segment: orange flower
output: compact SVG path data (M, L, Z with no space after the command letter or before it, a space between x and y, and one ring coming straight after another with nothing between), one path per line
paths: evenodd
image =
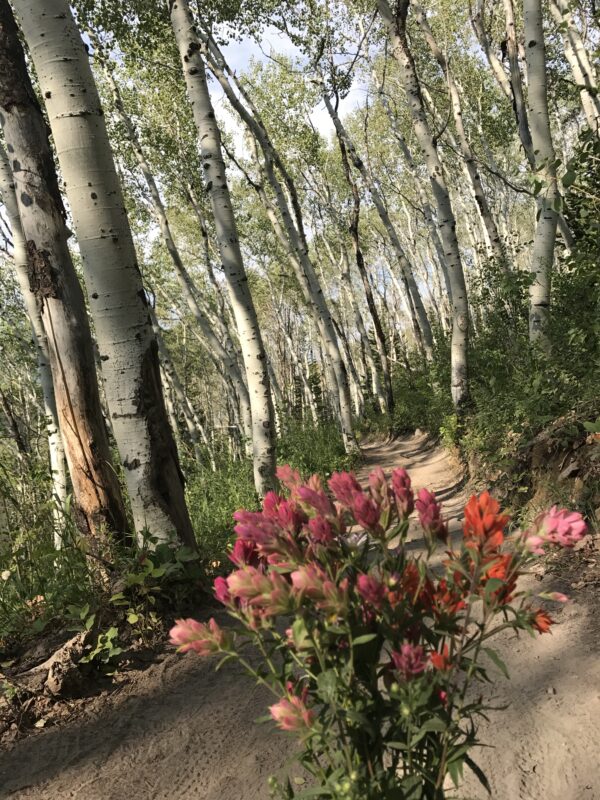
M547 612L541 609L537 609L534 613L531 621L534 628L542 634L548 632L554 621Z
M468 502L464 509L465 517L463 528L464 539L468 546L481 547L485 553L496 550L502 545L504 538L503 531L509 519L508 515L500 514L500 506L487 491L478 496L473 495Z
M436 669L440 671L448 671L452 666L448 656L448 645L446 644L442 647L442 652L433 652L430 657L431 664Z
M516 585L517 574L513 569L513 557L509 554L504 554L487 560L487 563L492 565L485 569L485 577L483 581L483 586L490 579L497 579L503 581L505 585L501 587L493 593L497 600L503 602L509 602Z

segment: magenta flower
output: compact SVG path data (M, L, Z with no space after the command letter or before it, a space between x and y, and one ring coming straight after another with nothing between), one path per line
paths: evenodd
M273 492L268 492L263 501L263 515L276 523L287 532L297 533L302 523L306 521L306 516L294 503L279 496Z
M437 500L435 494L424 488L418 492L415 504L424 533L428 540L438 539L446 543L448 536L448 532L447 523L441 518L441 506Z
M301 486L298 490L299 499L305 504L313 508L322 516L331 516L335 515L335 510L331 501L323 491L318 491L313 489L308 486Z
M362 490L358 482L352 473L342 472L338 473L334 472L328 482L329 487L335 498L341 505L349 509L352 507L355 498L357 494L362 494Z
M391 656L394 668L406 681L423 673L427 665L423 649L420 645L414 645L406 642L400 646L400 651L392 651Z
M231 553L229 554L229 558L238 568L247 565L257 567L259 563L259 554L255 542L247 539L238 538L235 543Z
M401 467L393 470L391 478L393 491L396 498L396 504L398 509L398 513L403 515L406 519L414 509L414 495L411 486L411 480L407 471Z
M376 608L381 608L386 595L386 586L373 576L364 574L358 576L357 583L357 591L365 601L369 603Z
M357 523L368 530L372 530L377 527L381 515L381 511L378 505L370 498L361 492L360 494L355 495L351 509Z
M309 519L307 527L308 529L308 537L312 542L323 545L328 545L335 541L335 536L331 524L326 520L319 516Z
M229 605L232 603L233 599L230 593L226 579L222 577L217 577L213 583L214 595L218 601L225 605Z
M280 729L297 733L305 733L309 731L314 723L315 719L315 713L307 708L303 699L293 694L288 694L287 698L283 698L275 704L269 707L269 710L271 715Z
M178 647L178 652L185 652L192 650L203 656L223 650L229 649L231 642L231 636L221 629L212 617L207 625L190 618L176 620L176 624L170 631L170 643Z

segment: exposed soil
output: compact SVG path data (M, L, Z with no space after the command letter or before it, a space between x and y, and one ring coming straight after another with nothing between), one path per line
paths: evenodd
M86 701L63 706L64 718L0 750L0 797L21 800L132 800L267 800L267 776L283 770L301 782L300 772L291 759L295 742L274 730L270 724L256 725L255 720L264 714L268 697L231 666L215 674L213 661L175 654L166 649L145 669L122 674L116 687ZM529 581L540 581L540 588L566 591L574 600L556 613L558 621L553 634L532 638L500 637L495 645L510 667L512 679L495 684L496 705L510 704L507 711L497 712L480 729L480 739L491 747L472 754L489 777L495 800L600 800L600 620L597 615L599 563L598 540L594 538L577 551L560 555ZM459 468L443 450L417 435L384 444L366 446L362 478L378 463L387 471L400 464L409 468L415 487L432 487L443 500L455 534L460 526L460 510L466 498ZM488 796L476 781L468 775L459 797L474 800Z

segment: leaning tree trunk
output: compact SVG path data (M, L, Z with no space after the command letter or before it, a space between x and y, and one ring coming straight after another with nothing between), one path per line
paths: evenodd
M45 390L45 401L50 418L56 416L70 473L78 528L100 540L107 529L122 537L127 529L126 513L118 481L112 463L107 433L102 413L94 362L92 340L84 300L67 244L68 233L45 121L29 78L16 24L7 0L0 0L0 92L1 120L12 169L12 178L3 170L6 188L5 201L13 219L13 232L17 240L22 226L27 262L19 271L25 301L34 330L42 363L49 363L52 374L53 398L46 370L42 370L42 385ZM50 435L52 465L62 483L58 435L52 428Z
M0 144L0 198L4 204L7 218L11 228L13 248L13 263L32 330L33 341L35 345L48 441L49 459L53 491L54 542L58 550L62 545L62 527L64 523L63 513L68 491L64 447L60 430L52 374L48 344L39 306L30 287L26 238L23 231L19 214L14 182L7 155Z
M433 336L430 324L418 287L414 278L412 267L403 249L395 227L392 222L382 197L374 182L370 177L363 161L359 155L326 91L324 101L335 128L339 141L343 143L353 164L361 176L371 196L379 216L389 238L399 263L400 269L407 285L412 304L415 310L418 322L419 330L415 330L415 336L417 340L422 340L426 355L430 360L432 356L433 344Z
M462 104L458 85L445 55L436 40L430 27L423 9L415 4L416 18L431 51L445 77L459 145L480 216L488 236L491 251L499 266L505 271L509 271L505 250L485 193L473 151L464 126Z
M382 367L385 391L385 406L382 411L391 415L394 408L394 401L387 344L380 317L373 296L372 290L364 260L360 239L360 217L361 203L359 190L357 184L352 175L344 140L338 134L338 139L342 160L344 174L351 191L353 200L353 206L350 216L349 231L351 236L357 269L362 283L368 308L373 324L376 344Z
M252 412L252 438L255 487L262 496L273 487L275 480L275 441L274 414L271 399L266 355L257 318L244 267L222 154L221 139L208 89L204 64L188 0L171 0L169 4L172 25L181 60L188 93L199 138L204 178L212 206L221 260L226 278L244 360Z
M562 34L565 50L565 56L571 68L575 82L579 88L582 107L588 123L590 127L596 134L600 134L600 100L597 93L598 89L594 67L590 60L585 46L575 23L567 0L549 0L549 6L550 10Z
M82 257L83 270L98 343L111 421L123 465L136 530L141 540L147 533L154 541L171 543L176 535L191 548L196 545L185 501L182 473L164 402L156 344L149 319L148 306L100 101L83 41L73 19L68 0L46 0L42 10L37 0L17 0L14 5L28 43L45 102Z
M224 58L212 40L205 36L201 45L206 56L211 70L219 82L232 106L237 112L260 147L264 157L264 166L262 170L275 195L275 203L281 219L280 223L263 187L253 185L258 192L274 231L288 253L288 257L322 340L328 381L330 385L333 404L339 421L345 449L349 453L357 450L357 445L352 429L352 417L348 379L329 308L314 269L304 231L301 208L295 185L269 135L256 108L240 83L226 66ZM276 168L281 175L287 191L287 196L276 174ZM227 74L232 75L232 80L240 96L234 90ZM244 99L250 110L241 102L240 97Z
M555 153L552 140L548 109L546 61L541 0L524 0L524 23L527 66L529 77L528 101L529 105L529 119L537 172L544 184L539 198L538 219L534 236L531 269L533 280L530 289L529 333L531 342L540 344L544 349L548 349L547 326L549 314L551 275L557 227L558 216L556 208L559 197Z
M400 77L405 90L413 122L413 128L427 169L436 206L437 218L452 290L451 392L455 408L459 415L468 399L468 332L469 312L466 286L456 231L456 223L442 166L426 113L420 86L406 31L406 22L409 4L409 0L397 0L397 13L393 12L388 0L377 0L379 12L387 26L394 55L400 67Z

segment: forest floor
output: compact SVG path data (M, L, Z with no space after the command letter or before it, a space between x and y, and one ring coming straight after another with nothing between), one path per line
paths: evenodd
M295 742L267 725L254 724L264 714L268 698L232 667L215 674L213 661L178 655L166 646L147 668L122 675L114 688L67 708L63 719L5 747L0 753L0 797L18 800L131 800L267 800L267 776L286 769L300 784L303 780L291 759ZM597 604L600 556L597 537L576 552L564 553L527 581L539 581L539 590L563 590L574 599L559 610L552 635L497 638L497 650L510 667L511 682L501 679L494 686L495 705L510 704L480 727L480 739L489 746L472 753L490 780L495 800L600 800L600 617ZM460 470L445 451L419 434L391 442L367 444L359 475L363 478L378 463L387 471L401 464L410 470L415 488L433 488L444 503L454 534L460 530L460 513L466 497ZM476 780L467 775L465 784L458 793L459 798L477 800L488 796Z

